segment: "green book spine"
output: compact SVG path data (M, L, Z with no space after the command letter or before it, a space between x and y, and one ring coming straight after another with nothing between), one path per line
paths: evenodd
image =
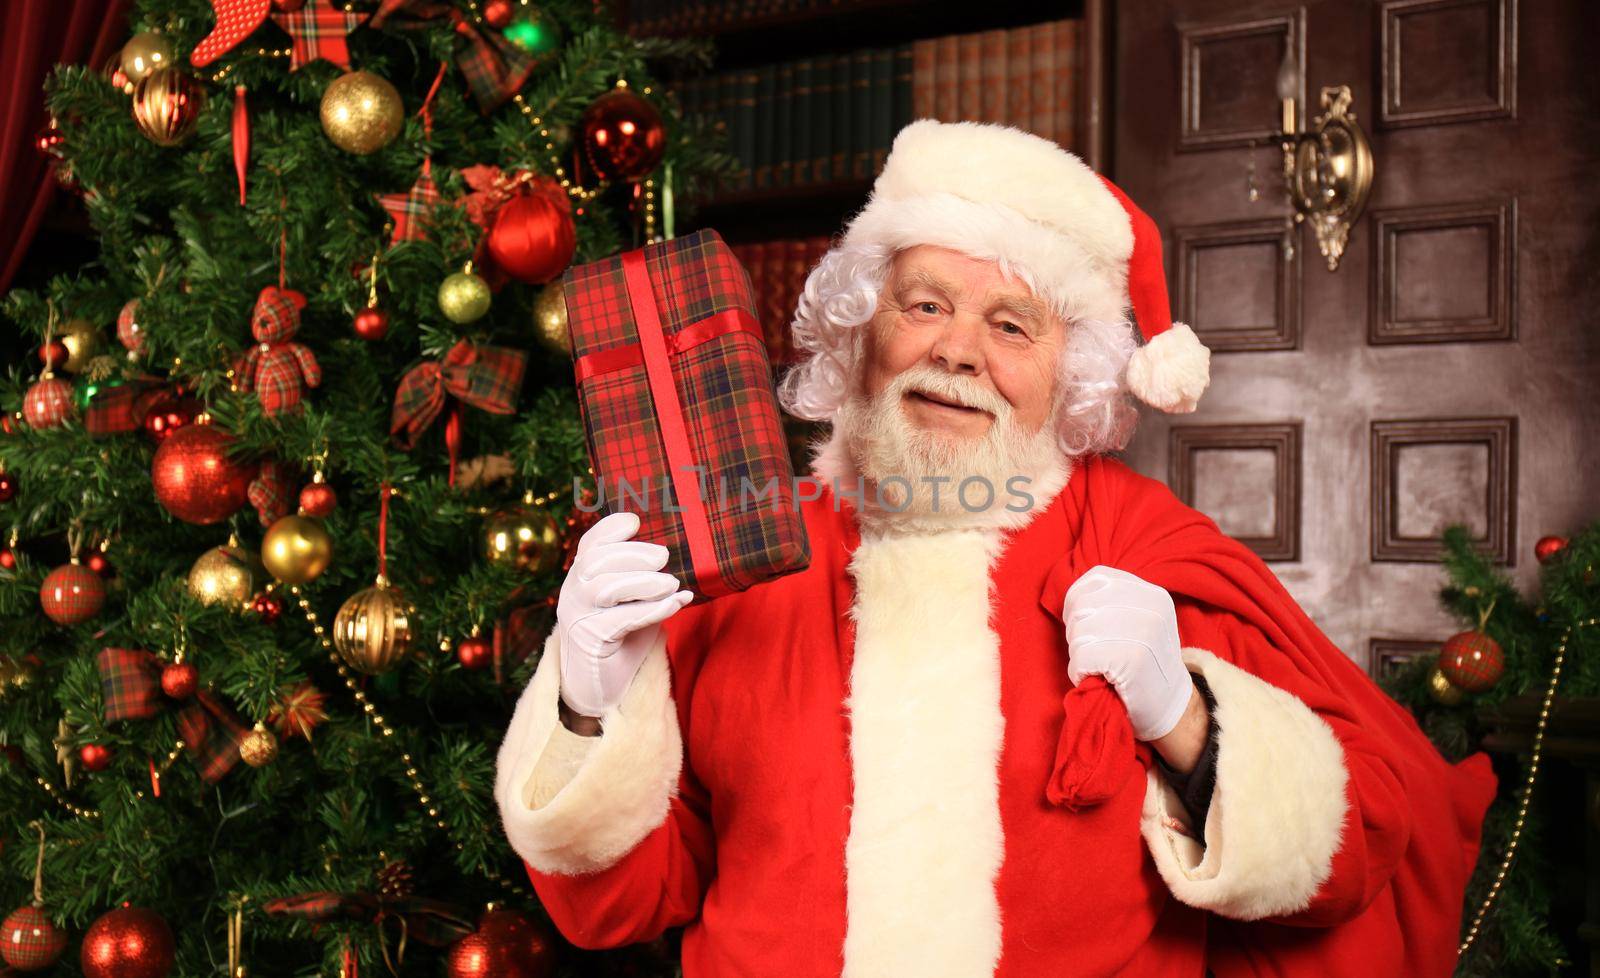
M847 180L850 176L851 156L851 147L853 135L851 90L852 60L848 53L835 56L833 63L833 91L831 101L833 109L833 136L831 150L831 178L835 181Z
M780 187L793 186L793 164L794 62L786 62L777 66L773 110L774 122L773 185Z
M892 100L893 108L892 130L894 135L914 120L913 97L914 69L914 44L907 43L895 49L894 58L893 96Z
M896 48L882 48L873 51L870 72L869 104L872 129L870 147L870 176L874 176L881 170L894 134L894 110L893 101Z
M815 100L814 77L814 61L808 58L794 63L794 96L792 126L793 140L791 155L793 162L792 182L797 185L812 183L813 135L812 118Z
M851 94L852 130L850 171L852 179L866 179L871 177L872 156L874 133L874 119L872 107L872 84L874 53L873 49L861 49L851 54Z
M744 167L743 179L739 185L741 189L752 189L754 185L756 126L755 108L756 104L757 74L752 71L742 71L729 77L734 81L734 103L732 107L732 117L739 157Z
M756 69L756 94L754 108L756 130L754 160L754 188L765 189L773 186L773 169L775 141L775 113L774 108L778 66L769 64Z
M811 116L811 178L813 182L824 183L831 179L831 152L833 137L833 71L831 58L820 57L813 60L813 73Z

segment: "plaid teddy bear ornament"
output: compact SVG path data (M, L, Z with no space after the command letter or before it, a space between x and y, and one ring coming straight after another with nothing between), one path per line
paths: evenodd
M305 296L294 290L268 286L260 292L252 317L252 333L257 343L244 358L240 379L241 390L255 391L266 414L275 415L295 408L301 401L302 385L314 388L320 385L321 377L320 367L310 349L302 344L290 341L300 326L300 312L306 304Z

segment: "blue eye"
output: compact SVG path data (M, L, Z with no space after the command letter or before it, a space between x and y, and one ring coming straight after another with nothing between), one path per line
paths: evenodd
M1010 335L1024 335L1025 331L1019 326L1010 322L1003 322L999 325Z
M926 307L932 307L932 311L927 314L931 315L938 314L939 307L936 303L929 301L924 301L917 304L916 308L920 310Z

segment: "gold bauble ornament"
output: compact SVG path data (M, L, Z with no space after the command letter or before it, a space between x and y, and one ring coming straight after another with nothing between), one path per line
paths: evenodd
M201 84L175 67L159 68L137 84L133 94L132 109L135 121L145 136L161 146L175 146L186 140L193 132L205 103L206 91Z
M532 500L525 499L522 506L493 513L486 520L484 527L485 554L491 562L503 564L513 563L520 569L537 574L553 569L562 557L561 529L554 516L546 509L529 505Z
M153 31L143 31L132 36L124 46L121 55L121 70L130 82L137 83L161 68L174 64L174 50L172 42L166 35Z
M284 583L294 585L308 583L326 570L333 556L333 542L322 522L312 518L292 514L275 521L267 530L262 540L261 559L267 571Z
M533 308L533 315L536 341L546 350L564 357L570 357L572 353L568 318L562 283L559 279L544 286L536 298Z
M409 653L412 634L409 616L411 610L402 595L380 576L376 584L351 596L338 611L333 628L333 642L338 653L349 666L364 673L375 675L384 673L398 665Z
M189 573L187 587L192 597L207 605L221 604L233 610L242 611L255 594L257 573L260 566L255 556L237 545L231 544L212 548L200 556Z
M244 735L239 742L238 748L241 759L249 766L259 768L272 763L277 757L279 746L277 739L261 722L257 722L252 730Z
M1451 683L1439 667L1435 666L1429 673L1429 691L1435 701L1445 706L1457 706L1465 700L1465 691Z
M320 106L321 122L327 136L338 147L353 154L366 155L378 151L395 139L403 129L404 111L400 93L388 80L369 72L357 70L348 72L332 82L325 91Z
M491 293L487 282L471 271L470 264L462 271L447 276L439 286L437 298L440 309L446 317L458 324L469 323L478 319L488 312L491 302Z
M98 352L100 343L100 334L93 324L83 318L74 318L65 323L55 335L66 347L69 354L62 368L70 373L80 373L87 369L90 363Z

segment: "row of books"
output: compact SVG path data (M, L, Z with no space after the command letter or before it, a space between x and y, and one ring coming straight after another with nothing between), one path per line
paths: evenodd
M750 275L757 302L757 312L762 324L770 361L777 367L797 362L798 354L790 340L790 329L799 299L810 271L832 245L828 235L804 238L729 245L731 249Z
M1026 129L1070 148L1075 142L1080 66L1080 21L1061 20L1008 29L925 39L889 48L872 48L757 67L686 80L678 89L686 113L712 116L727 131L729 146L745 166L742 181L723 190L733 192L792 186L868 180L880 171L896 133L915 118L1003 123Z

